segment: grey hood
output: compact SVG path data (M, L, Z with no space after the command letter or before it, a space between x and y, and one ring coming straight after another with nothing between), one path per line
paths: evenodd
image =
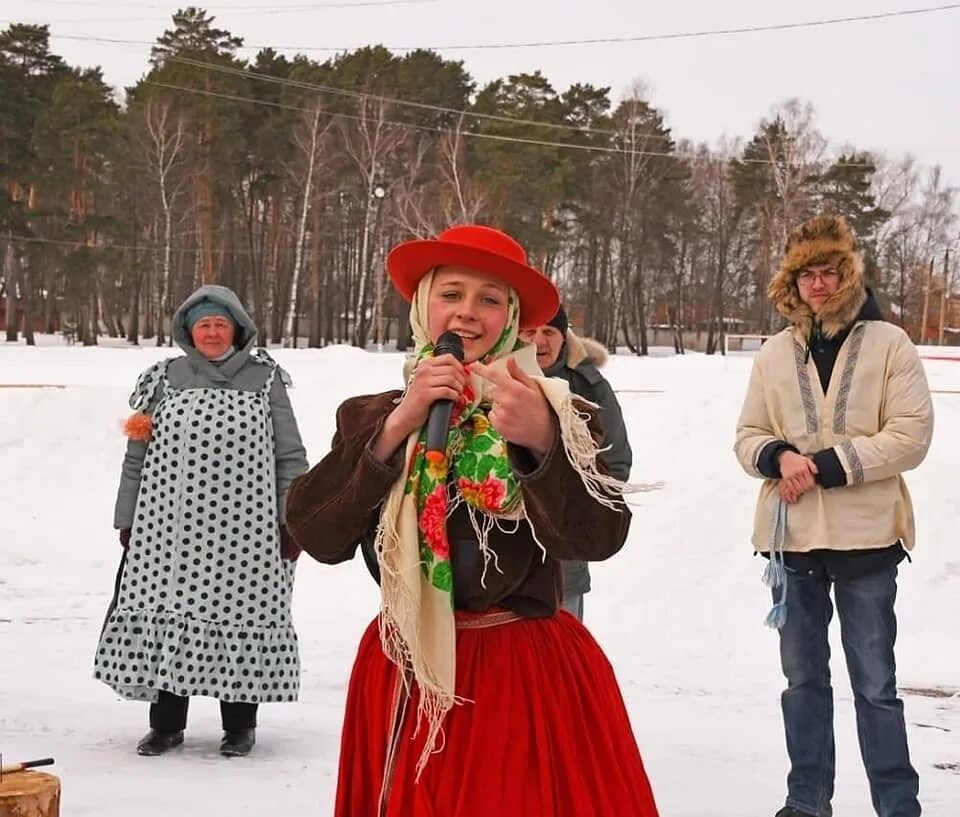
M257 330L253 321L234 292L229 288L218 285L206 285L199 288L186 299L174 313L171 324L171 335L173 340L184 352L193 367L198 369L218 371L227 378L236 373L246 362L257 340ZM234 342L237 352L220 366L216 366L205 358L194 347L185 319L187 311L197 303L206 299L225 307L238 327Z

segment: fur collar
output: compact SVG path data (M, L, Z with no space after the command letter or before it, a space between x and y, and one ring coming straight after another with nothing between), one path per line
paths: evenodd
M581 337L575 334L572 329L567 329L565 341L566 349L566 365L571 368L575 368L586 360L590 362L599 369L608 361L609 357L607 350L600 342L588 337Z

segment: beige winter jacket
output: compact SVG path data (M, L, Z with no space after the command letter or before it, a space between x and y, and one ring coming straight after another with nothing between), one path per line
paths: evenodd
M919 466L926 454L932 437L933 413L928 383L916 349L902 329L881 321L860 321L854 326L840 350L826 395L823 391L813 359L805 361L806 341L799 329L789 327L765 343L756 359L737 429L735 450L742 467L752 476L763 478L757 469L757 458L765 445L774 440L788 441L806 456L832 446L847 474L847 485L830 489L814 488L788 509L785 550L802 551L822 548L844 550L886 547L900 539L909 550L916 543L912 503L901 473ZM771 523L778 498L777 480L766 479L762 486L754 520L753 546L758 551L770 550Z
M785 549L795 551L822 549L851 550L888 547L900 539L909 550L916 544L913 508L902 473L921 464L932 438L933 413L929 387L916 349L902 329L881 320L865 320L864 306L868 299L864 286L863 261L852 233L843 218L821 215L790 232L781 264L769 287L770 300L792 325L765 343L756 359L737 429L735 450L742 467L751 475L764 479L755 515L753 544L756 551L770 551L773 514L778 502L777 480L764 478L757 466L766 445L779 441L793 445L801 454L813 457L836 473L823 481L838 487L814 487L788 508ZM816 317L800 296L796 281L798 272L806 266L825 262L832 264L841 272L837 290L823 303ZM838 338L850 328L838 350L825 395L813 356L807 347L816 321L826 338Z

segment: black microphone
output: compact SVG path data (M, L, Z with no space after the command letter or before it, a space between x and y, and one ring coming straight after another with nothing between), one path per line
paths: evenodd
M435 464L442 463L445 458L446 441L453 407L453 401L449 399L441 399L433 402L428 416L427 425L425 457L430 462ZM444 332L438 339L434 347L433 356L438 357L445 354L452 354L458 361L463 362L464 353L462 339L453 332Z

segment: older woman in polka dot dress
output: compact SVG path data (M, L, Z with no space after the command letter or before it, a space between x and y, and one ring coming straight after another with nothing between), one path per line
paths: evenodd
M220 749L227 756L247 755L254 746L258 703L297 700L300 668L297 638L290 611L295 559L300 552L286 532L284 508L286 489L309 465L287 394L289 378L265 352L254 350L257 329L234 293L223 286L204 286L191 295L172 317L172 336L186 355L157 363L140 376L130 402L137 413L127 422L128 442L113 521L125 551L95 659L95 675L124 698L150 702L150 730L137 746L141 755L159 755L182 743L190 695L219 698L224 733Z

